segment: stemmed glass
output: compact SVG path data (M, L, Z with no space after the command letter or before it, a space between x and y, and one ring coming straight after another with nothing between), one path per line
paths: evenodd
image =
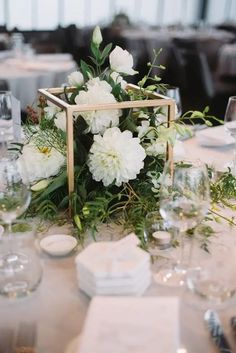
M180 92L179 87L171 86L169 86L166 92L166 96L175 100L176 106L176 118L179 118L182 114L182 106Z
M13 126L12 123L12 99L11 92L9 91L0 91L0 131L4 133L9 141L12 137L13 132L12 131Z
M0 254L0 275L10 278L5 289L0 286L0 293L7 292L16 292L21 289L22 284L14 281L14 273L20 272L24 266L26 260L25 255L21 254L20 251L14 250L14 238L12 234L12 222L16 220L16 218L23 214L29 205L31 197L30 189L27 184L23 182L16 156L11 154L7 154L0 159L0 220L8 226L8 231L7 242L5 238L0 240L5 243L1 245L7 244L6 251Z
M234 155L233 160L230 164L230 165L232 168L232 172L235 176L236 174L236 96L233 96L229 98L225 114L224 121L225 128L228 133L232 136L235 142Z
M210 202L210 195L208 174L206 165L198 161L187 161L175 163L169 160L166 164L164 169L160 191L160 213L168 226L175 229L176 237L180 243L180 257L174 265L170 268L165 268L159 271L155 276L155 280L160 283L172 286L182 286L185 282L186 274L188 266L183 259L184 249L184 236L186 231L195 227L199 224L206 214L208 210Z

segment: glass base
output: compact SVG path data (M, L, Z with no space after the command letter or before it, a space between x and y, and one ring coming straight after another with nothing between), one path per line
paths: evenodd
M176 268L168 269L162 269L153 275L155 282L162 285L176 287L181 287L185 285L186 281L186 275L187 271L186 268L182 267L174 267Z
M2 295L11 298L23 297L28 295L37 288L41 280L42 275L42 271L40 267L29 257L25 254L18 252L10 252L0 257L0 295Z

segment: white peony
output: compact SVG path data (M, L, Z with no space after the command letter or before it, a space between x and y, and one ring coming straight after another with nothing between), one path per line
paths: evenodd
M87 86L88 90L86 91L80 91L79 93L75 98L75 102L80 105L87 104L115 103L116 101L115 97L110 93L112 88L106 81L102 81L98 78L88 80ZM102 110L98 111L81 112L81 115L85 120L88 125L88 130L86 131L91 131L93 134L102 133L109 127L113 127L119 125L119 116L123 113L119 110Z
M61 131L66 131L66 115L65 111L63 111L58 113L57 113L55 118L54 121L55 124L57 128L63 130Z
M122 77L120 74L114 71L113 71L110 76L111 76L111 77L116 84L120 83L122 89L125 89L127 85L127 83Z
M40 149L36 147L34 143L31 142L23 146L22 153L18 160L18 162L21 172L23 180L25 180L31 183L34 183L42 179L45 179L58 174L61 168L65 164L66 158L54 148L50 148L46 147Z
M83 85L84 83L84 78L81 72L77 71L74 71L76 72L72 72L69 76L68 74L68 82L70 86L75 86L75 87L79 86L79 87Z
M139 138L133 138L132 133L128 130L121 132L119 128L115 127L106 130L103 136L99 135L94 135L94 142L90 150L88 162L89 169L93 177L97 181L102 181L105 187L115 182L115 185L119 186L124 182L135 179L137 175L144 166L145 151L141 145Z
M133 58L131 54L126 50L123 50L120 46L116 46L114 50L110 53L109 58L110 66L112 70L121 73L129 75L133 75L137 73L137 71L133 70Z
M45 113L47 118L50 119L52 119L57 113L61 111L61 108L52 103L53 102L47 101L47 107L44 108Z

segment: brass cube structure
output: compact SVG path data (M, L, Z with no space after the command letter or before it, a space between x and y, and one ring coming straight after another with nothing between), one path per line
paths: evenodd
M66 124L67 146L67 164L68 186L68 191L70 196L74 189L74 165L73 122L73 113L83 112L88 111L111 110L115 109L136 108L151 107L168 106L167 122L167 126L169 127L171 122L175 119L175 101L163 95L156 93L151 92L146 94L149 99L140 100L132 101L126 101L113 103L103 104L93 104L73 105L69 104L58 97L60 95L64 93L64 88L49 88L47 89L39 89L38 92L40 96L44 96L48 100L65 111L66 115ZM167 157L169 160L173 160L173 153L172 149L169 144L167 147ZM141 89L139 87L132 84L127 84L126 90L134 90L138 91ZM76 88L69 88L69 92L73 92Z

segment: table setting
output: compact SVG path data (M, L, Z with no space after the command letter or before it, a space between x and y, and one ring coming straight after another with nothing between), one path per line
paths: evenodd
M235 258L236 245L235 232L235 135L232 127L236 117L231 97L226 111L224 125L210 127L207 112L202 115L204 129L192 128L195 118L199 119L199 111L186 114L190 127L182 120L181 105L161 91L158 78L152 86L147 84L150 73L142 80L138 89L124 81L125 75L134 75L132 56L121 48L108 46L103 49L100 28L96 27L93 33L91 48L95 65L94 70L83 61L79 70L68 76L68 88L41 90L41 119L30 116L29 126L23 128L24 134L20 145L6 139L3 132L0 137L0 310L2 319L0 325L0 351L50 353L128 352L132 348L137 352L196 353L202 350L214 353L217 345L219 352L235 350ZM110 67L101 70L107 58ZM230 162L231 170L224 166Z

